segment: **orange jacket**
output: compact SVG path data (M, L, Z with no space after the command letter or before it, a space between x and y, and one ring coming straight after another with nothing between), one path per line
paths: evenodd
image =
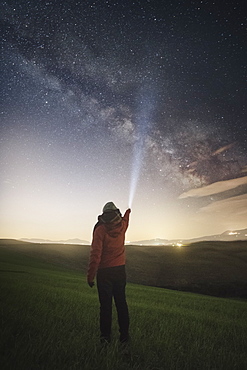
M125 265L125 248L124 244L125 238L125 233L128 227L129 221L130 209L127 209L123 217L122 221L115 226L110 224L101 224L94 229L93 236L90 253L90 258L88 270L87 275L87 279L89 283L93 281L97 271L100 268L104 268Z

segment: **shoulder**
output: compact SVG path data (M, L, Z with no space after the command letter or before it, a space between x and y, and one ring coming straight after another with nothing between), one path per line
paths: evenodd
M100 222L98 222L94 227L94 234L101 234L106 232L106 229L104 224Z

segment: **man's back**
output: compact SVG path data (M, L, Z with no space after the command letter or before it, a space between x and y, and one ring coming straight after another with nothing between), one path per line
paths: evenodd
M88 274L89 278L93 278L97 270L103 268L125 265L125 249L124 245L125 237L125 233L128 227L129 221L130 210L126 210L125 214L121 220L118 224L110 223L100 223L95 227L92 240L90 258L89 269Z

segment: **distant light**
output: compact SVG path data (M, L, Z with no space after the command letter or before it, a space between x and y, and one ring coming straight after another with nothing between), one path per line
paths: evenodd
M179 247L182 247L184 245L181 243L177 243L175 244Z
M235 235L239 233L236 232L229 232L229 235Z

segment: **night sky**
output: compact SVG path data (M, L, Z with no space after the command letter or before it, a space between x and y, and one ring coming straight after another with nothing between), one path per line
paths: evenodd
M130 204L132 209L130 224L126 239L131 241L154 238L188 238L218 233L247 227L247 117L246 104L247 18L245 1L165 1L141 0L101 1L10 0L1 2L0 14L1 24L1 157L1 195L0 238L44 238L56 240L74 238L90 240L93 227L106 202L113 201L123 213Z

